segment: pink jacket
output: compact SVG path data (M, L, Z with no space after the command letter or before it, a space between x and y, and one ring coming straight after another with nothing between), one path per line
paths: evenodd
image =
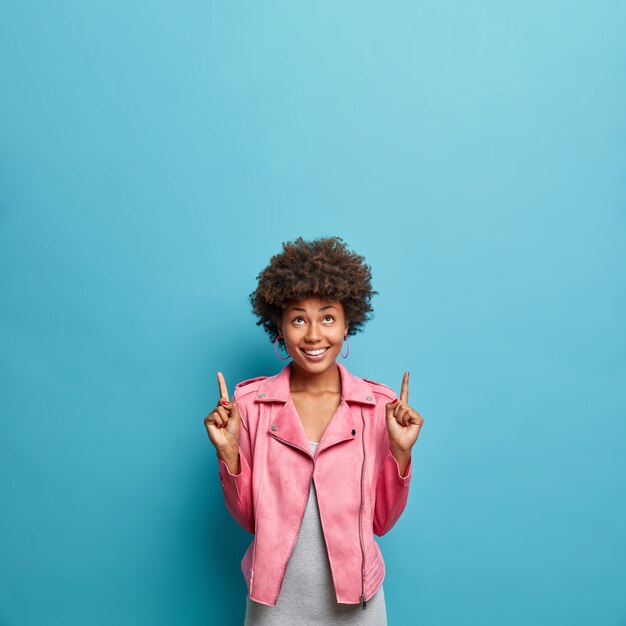
M307 437L290 395L290 364L274 376L249 379L238 384L233 395L241 415L240 446L240 472L236 475L230 473L226 464L218 458L219 475L227 508L240 525L255 536L244 555L241 564L250 599L271 606L276 604L289 558L296 542L310 490L310 481L314 480L323 530L338 603L365 604L380 587L385 576L385 567L381 551L372 534L382 536L391 529L405 508L411 475L411 461L404 477L400 475L399 467L390 450L386 422L385 404L397 396L388 386L351 375L342 363L337 363L341 375L342 398L318 445L316 457L312 456Z

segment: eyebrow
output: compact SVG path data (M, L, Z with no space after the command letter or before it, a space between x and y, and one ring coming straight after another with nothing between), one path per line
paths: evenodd
M294 307L289 307L288 311L294 310L297 311L306 311L306 309L301 307ZM330 308L336 308L335 305L325 305L319 309L320 312Z

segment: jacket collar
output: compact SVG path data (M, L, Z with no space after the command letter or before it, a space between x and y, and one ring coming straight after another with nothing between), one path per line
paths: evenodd
M260 402L287 402L291 399L290 385L291 361L278 373L263 380L259 386L255 401ZM343 364L336 362L341 378L341 396L343 401L372 405L376 404L373 391L370 385L362 378L352 375Z

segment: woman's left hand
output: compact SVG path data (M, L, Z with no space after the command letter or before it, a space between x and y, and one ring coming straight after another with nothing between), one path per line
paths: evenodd
M397 399L391 402L386 405L386 421L390 442L391 448L401 453L409 453L416 441L424 421L420 414L408 404L409 376L409 372L404 373L399 400Z

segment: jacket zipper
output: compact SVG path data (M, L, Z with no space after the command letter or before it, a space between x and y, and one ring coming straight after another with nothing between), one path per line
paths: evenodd
M361 499L359 511L359 536L362 555L361 577L362 579L362 594L361 598L363 611L366 609L366 600L364 590L365 564L365 557L362 534L362 521L363 499L363 482L365 459L365 450L364 435L365 423L362 406L361 408L361 415L363 424L362 433L362 438L363 458L361 470Z
M308 484L307 499L310 492L311 482L313 477L315 465L315 460L309 451L304 450L304 449L281 438L273 433L271 433L271 436L287 445L303 452L313 461L313 467L310 474ZM296 534L296 540L292 545L287 560L288 563L296 543L306 509L306 501L301 518L300 518ZM279 590L282 585L285 571L283 571L279 585Z
M252 597L253 591L254 570L256 559L256 539L257 519L257 515L258 509L256 505L254 507L254 525L255 535L253 551L252 557L251 572L250 579L249 596Z

